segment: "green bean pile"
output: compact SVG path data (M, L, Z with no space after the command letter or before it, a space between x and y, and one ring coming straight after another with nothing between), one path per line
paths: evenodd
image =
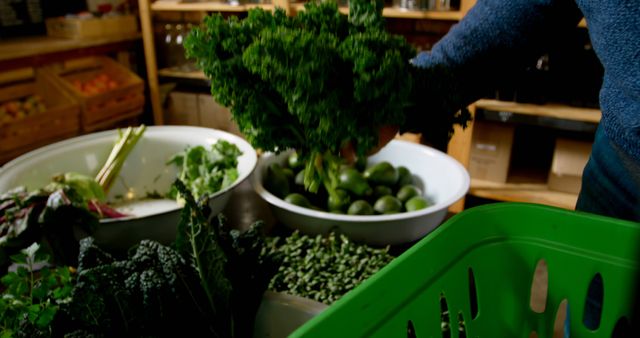
M278 254L282 255L283 262L275 276L270 280L269 291L283 292L315 300L330 305L341 297L388 264L394 258L388 253L389 247L381 248L373 248L363 244L354 243L344 235L332 233L325 237L318 235L314 237L302 235L297 230L282 243L282 238L276 237L272 238L267 248L268 254Z

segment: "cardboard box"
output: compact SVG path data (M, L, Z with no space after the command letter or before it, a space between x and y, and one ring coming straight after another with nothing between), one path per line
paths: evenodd
M198 97L199 113L200 125L205 127L223 130L227 130L230 123L231 115L229 110L216 102L210 94L199 94Z
M583 170L590 156L592 144L588 142L566 139L557 139L548 180L548 186L550 190L578 194L581 188Z
M210 94L201 94L175 91L169 92L168 106L165 112L165 120L167 124L174 125L185 125L200 126L225 131L243 137L236 124L232 119L230 110L216 102Z
M165 119L167 124L174 125L187 125L198 126L200 125L198 101L198 94L174 91L169 94L168 108L165 112Z
M506 182L508 174L514 134L514 127L508 124L480 121L475 121L470 152L469 171L471 178L503 183Z
M210 94L199 94L198 97L199 115L200 125L206 127L230 132L236 135L242 136L236 124L232 119L230 110L216 102Z

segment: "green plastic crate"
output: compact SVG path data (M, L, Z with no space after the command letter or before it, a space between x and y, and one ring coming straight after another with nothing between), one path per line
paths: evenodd
M630 318L636 297L637 274L639 270L640 224L545 206L519 203L498 203L469 209L453 217L361 285L293 333L292 337L487 337L554 337L554 324L563 328L566 321L557 317L561 303L569 304L569 328L571 337L613 337L631 322ZM540 260L546 261L548 285L544 310L531 305L532 282ZM585 307L588 289L597 290L597 278L601 278L602 310L593 312L600 321L584 323ZM444 306L448 309L449 330L442 329L446 314Z

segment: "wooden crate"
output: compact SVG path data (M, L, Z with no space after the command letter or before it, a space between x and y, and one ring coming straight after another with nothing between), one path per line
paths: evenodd
M94 131L107 128L111 125L117 124L117 122L133 118L142 114L145 101L143 80L125 67L108 57L102 56L92 57L68 61L63 64L48 68L49 74L80 102L81 110L80 120L82 132ZM118 84L116 88L101 93L90 95L84 93L73 85L74 81L84 82L101 74L106 74Z
M103 37L108 36L118 36L136 33L138 29L136 17L132 15L123 15L121 16L95 18L69 18L61 17L46 19L47 35L52 36L66 38L82 39Z
M0 78L0 103L24 98L31 95L38 95L43 99L46 109L45 111L14 120L4 122L0 121L0 163L4 163L22 154L39 147L53 142L78 135L80 126L79 119L80 106L60 85L44 74L32 70L25 72L19 70L13 74L22 74L16 77L4 72Z

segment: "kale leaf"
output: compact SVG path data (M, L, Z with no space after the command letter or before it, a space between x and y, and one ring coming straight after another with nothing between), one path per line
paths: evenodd
M70 332L99 336L163 336L181 326L188 332L198 336L223 336L217 333L207 306L202 300L206 298L203 291L199 286L197 275L189 263L173 249L150 240L142 240L126 260L116 260L108 254L95 245L93 238L88 237L80 241L80 255L77 281L72 293L72 300L62 308L53 325L53 330L59 334Z
M231 306L230 296L232 287L231 282L225 275L224 269L227 262L227 258L219 243L217 233L218 229L207 221L200 208L206 206L206 202L202 202L201 207L197 204L192 194L180 180L176 180L174 184L179 192L186 202L182 210L182 216L180 221L175 245L178 252L187 259L197 273L200 285L205 294L209 309L222 332L221 337L231 337L233 318L230 310Z
M176 180L174 184L181 195L186 198L175 244L176 250L192 264L200 279L200 284L206 295L212 315L211 319L223 337L252 337L255 317L263 295L271 279L279 268L280 260L278 255L260 255L267 243L262 222L257 222L244 232L229 227L223 214L213 215L208 207L208 198L203 198L197 203L181 180Z

